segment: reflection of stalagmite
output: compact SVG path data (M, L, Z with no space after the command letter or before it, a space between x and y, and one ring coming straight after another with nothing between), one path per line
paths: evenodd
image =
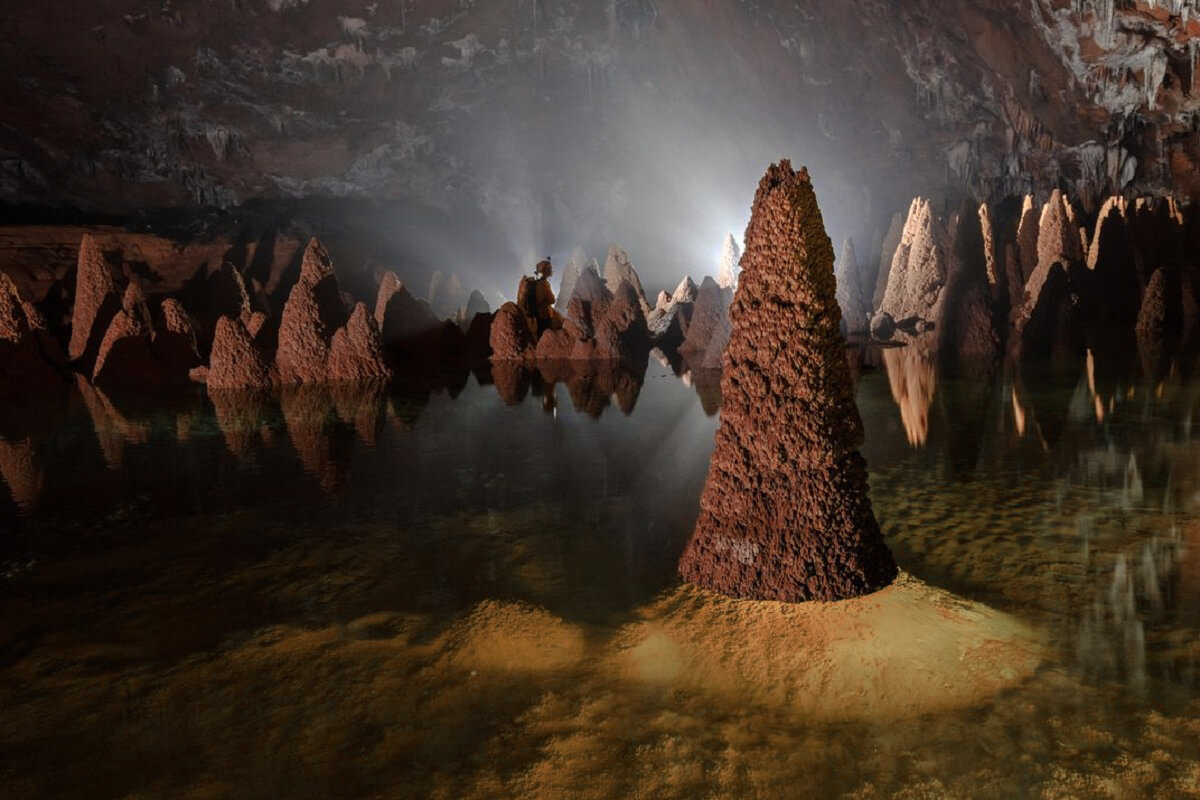
M361 441L370 445L375 443L384 426L386 399L386 383L382 381L335 385L330 388L338 417L345 423L354 427L356 433Z
M270 393L261 389L248 388L230 389L215 389L209 388L208 396L214 408L216 421L230 451L234 456L242 456L248 453L260 438L262 429L270 424L273 399Z
M934 362L927 354L914 347L884 349L882 353L893 398L899 408L909 443L915 447L924 445L928 438L929 424L929 411L936 391L937 379Z
M149 422L129 419L120 413L103 390L90 384L82 375L76 375L76 383L92 421L95 432L106 462L110 469L116 470L120 468L123 462L124 448L126 444L143 444L149 441L151 426Z
M28 512L34 507L41 493L44 481L44 473L34 441L28 438L17 442L10 442L0 437L0 477L8 487L14 501L21 510Z
M352 436L348 442L338 429L328 387L320 385L285 386L281 394L281 407L289 437L306 471L315 476L325 491L332 492L340 487L352 446Z
M530 384L530 373L520 362L506 361L497 361L492 364L491 375L498 394L506 405L518 405L523 401L529 390Z
M685 580L734 597L795 601L844 599L880 589L896 576L896 565L884 542L867 496L866 462L856 449L864 440L839 327L832 250L806 169L795 172L787 160L769 168L756 193L738 288L729 312L733 325L722 383L722 416L696 527L678 566Z

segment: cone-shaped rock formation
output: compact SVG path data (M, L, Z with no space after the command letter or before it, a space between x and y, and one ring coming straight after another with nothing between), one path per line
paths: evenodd
M682 558L679 570L686 580L734 597L787 601L832 600L860 595L888 585L898 570L884 542L868 499L866 463L857 450L864 436L839 327L832 249L805 169L795 173L787 161L770 167L756 193L737 293L730 311L732 330L722 382L723 410L697 526Z
M121 303L108 268L97 244L91 235L85 234L81 241L76 270L76 280L71 321L71 334L67 353L71 360L79 362L83 371L89 371L93 365L104 337L112 320L121 309Z
M615 293L622 282L628 282L633 289L644 314L648 313L651 309L646 299L644 290L636 271L626 252L615 244L610 246L605 264L604 273L605 283L610 292Z
M859 334L869 330L869 310L861 288L859 268L852 239L847 238L844 243L841 257L837 265L836 275L837 281L837 298L847 333Z
M716 280L719 287L732 289L736 286L738 266L741 255L740 249L732 233L728 233L724 240Z
M138 283L135 279L127 287L121 302L121 309L113 319L101 343L95 364L93 382L104 388L115 389L131 387L153 388L162 384L166 377L152 349L153 330L145 297Z
M329 379L335 381L351 381L386 380L392 378L392 372L385 360L376 322L363 303L357 303L346 325L336 331L331 342L328 373Z
M318 382L327 379L330 345L334 332L345 322L346 314L330 259L324 247L316 239L312 239L304 252L298 281L290 292L282 313L277 354L276 358L281 380L286 383Z
M223 317L218 320L214 337L207 381L208 389L231 390L269 388L272 384L267 359L256 345L250 333L239 318Z

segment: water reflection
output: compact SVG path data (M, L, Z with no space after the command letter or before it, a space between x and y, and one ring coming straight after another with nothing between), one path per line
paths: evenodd
M964 708L866 726L789 713L789 691L755 654L792 659L757 623L737 621L748 645L695 647L708 612L729 623L723 608L697 605L675 592L674 563L692 526L717 424L720 373L684 371L653 359L644 371L549 365L404 376L391 386L330 386L261 393L196 393L149 403L78 386L64 405L0 414L0 593L0 699L13 709L0 733L23 748L0 767L53 795L65 786L94 785L96 795L125 796L145 789L149 767L162 794L220 793L225 778L256 796L324 796L335 786L375 795L400 784L421 795L520 794L532 784L560 797L603 784L608 795L700 796L715 782L734 796L787 794L799 773L818 774L814 794L885 796L908 786L967 796L1088 796L1097 779L1145 789L1150 766L1163 789L1198 765L1190 719L1200 716L1200 451L1190 426L1200 392L1182 350L1151 374L1137 351L968 373L935 369L917 350L853 353L874 507L903 568L928 583L1001 610L1050 639L1050 662L1001 696L985 692ZM656 625L685 620L676 637L744 692L726 696L680 682L634 687L614 664L640 659L670 668L672 653ZM627 759L640 778L606 784ZM280 753L293 754L276 773L260 769ZM1116 747L1129 756L1126 768L1112 765ZM637 629L637 646L613 635ZM69 764L47 755L70 747ZM997 772L997 759L1022 769ZM895 625L913 622L898 608Z

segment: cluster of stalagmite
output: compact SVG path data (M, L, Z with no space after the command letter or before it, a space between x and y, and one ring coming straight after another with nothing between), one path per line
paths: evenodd
M193 381L205 382L212 390L264 390L276 386L389 380L397 367L413 361L475 361L488 358L487 339L492 319L483 295L460 293L474 316L468 320L460 307L457 320L439 320L427 303L414 299L390 271L381 279L373 313L363 302L351 303L339 287L329 255L320 242L313 238L296 261L294 283L281 283L275 290L287 297L281 305L267 297L261 283L226 261L214 270L204 264L176 295L149 296L137 275L114 271L92 235L82 236L72 281L64 286L68 318L54 331L36 305L23 301L13 280L0 272L0 396L24 396L43 390L64 389L72 372L106 391L136 390L156 392ZM58 307L59 298L47 296L42 305Z
M1117 347L1135 339L1180 337L1194 332L1200 319L1200 214L1195 203L1183 210L1172 198L1108 199L1088 218L1058 189L1040 205L1030 196L963 208L943 220L926 199L915 198L897 239L895 222L883 240L883 257L877 279L865 274L848 245L838 266L838 295L849 334L860 333L867 285L876 285L868 333L875 340L899 340L960 364L990 361L1006 351L1019 356L1041 356Z
M723 408L697 525L679 565L684 579L734 597L787 601L832 600L860 595L886 586L898 572L870 507L865 459L857 451L864 437L841 334L831 247L806 170L794 171L786 161L767 170L755 197L737 289L729 313L731 328L721 385Z
M493 364L537 362L612 362L641 363L653 348L680 356L691 370L720 368L724 345L728 338L727 310L732 297L732 288L721 288L710 276L699 287L686 275L671 294L662 290L651 307L636 270L625 250L614 244L609 249L602 278L593 261L587 264L581 251L573 255L561 283L555 306L563 315L562 328L536 334L524 312L514 303L506 303L497 311L489 331Z

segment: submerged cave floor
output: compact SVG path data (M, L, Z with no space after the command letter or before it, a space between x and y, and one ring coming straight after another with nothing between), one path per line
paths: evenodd
M535 400L505 407L491 388L469 385L454 401L442 394L366 435L332 415L303 426L266 415L257 438L236 452L212 411L191 411L184 438L177 417L150 416L114 462L83 407L30 441L42 470L0 545L0 797L925 797L1184 797L1200 795L1200 543L1192 501L1199 460L1188 420L1200 394L1188 381L1131 382L1100 422L1083 373L1073 367L1047 376L998 374L986 383L923 376L921 396L899 396L886 371L866 372L859 384L875 510L908 577L878 595L830 607L738 603L674 583L671 567L692 524L715 425L690 388L671 377L648 376L632 415L587 416ZM946 614L965 631L992 631L969 648L922 646L930 613ZM903 666L874 658L868 640L882 635L922 657Z

